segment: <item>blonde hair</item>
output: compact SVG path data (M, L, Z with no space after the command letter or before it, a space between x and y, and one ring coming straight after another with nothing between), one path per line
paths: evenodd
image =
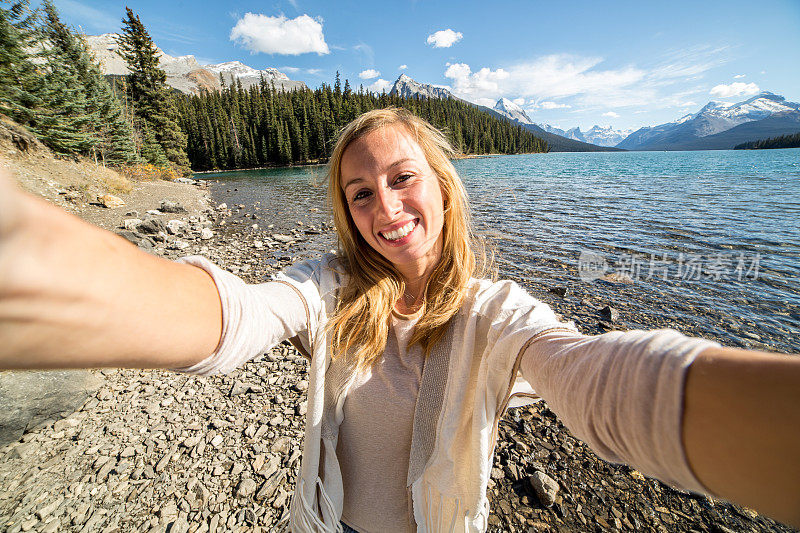
M352 142L380 128L399 124L415 139L425 155L427 162L438 178L444 204L443 242L440 260L427 283L421 315L408 345L420 344L426 356L443 335L450 320L461 306L467 285L476 270L476 247L483 248L472 232L466 191L450 159L454 151L444 135L426 121L401 108L390 107L366 112L352 121L340 132L329 163L329 197L339 241L339 254L347 270L346 282L340 290L336 312L328 324L334 358L344 354L359 368L369 367L377 361L385 349L392 311L397 300L404 294L405 285L402 277L392 264L369 245L360 234L351 216L341 186L341 163L344 152Z

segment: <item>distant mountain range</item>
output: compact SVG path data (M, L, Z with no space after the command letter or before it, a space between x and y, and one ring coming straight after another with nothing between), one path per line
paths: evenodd
M611 126L603 127L596 125L584 132L578 127L565 130L546 124L537 124L546 131L572 139L587 142L601 146L613 147L618 145L621 141L628 137L633 130L632 129L622 130L615 130Z
M596 145L571 139L546 131L532 122L522 109L508 99L502 98L498 101L494 108L478 105L459 98L453 95L448 89L418 82L404 74L398 77L390 91L390 95L399 95L405 97L432 98L450 98L463 101L480 109L498 118L511 121L530 131L547 142L551 151L562 152L597 151L610 151L616 149Z
M739 103L709 102L696 113L686 115L673 122L640 129L632 133L616 146L630 150L681 150L730 149L743 142L794 133L800 131L800 104L786 101L784 97L768 92L763 92L753 97Z
M302 81L290 80L288 76L274 68L257 70L238 61L234 61L211 65L200 65L193 55L173 57L158 49L161 67L167 75L167 84L184 93L197 94L202 90L220 90L220 73L228 85L239 80L245 88L259 83L262 75L268 82L273 83L278 90L293 90L307 87ZM125 61L115 52L119 47L117 41L119 34L107 33L97 36L86 36L87 45L99 61L104 74L117 75L129 74Z

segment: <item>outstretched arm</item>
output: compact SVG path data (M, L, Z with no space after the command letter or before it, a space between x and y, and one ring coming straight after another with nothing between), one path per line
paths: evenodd
M222 317L219 296L211 276L194 266L172 262L143 252L117 235L88 224L41 199L19 190L4 171L0 170L0 369L70 368L81 367L182 367L194 364L212 353L220 340Z
M751 507L793 525L800 526L800 422L800 357L723 348L704 340L684 336L673 330L611 332L596 337L554 332L533 342L523 356L521 368L524 377L574 435L587 443L601 457L612 462L627 463L649 475L679 487L712 494Z
M800 527L800 357L726 348L708 348L701 353L690 367L687 375L683 427L683 439L689 463L701 482L719 496L754 508L796 527Z

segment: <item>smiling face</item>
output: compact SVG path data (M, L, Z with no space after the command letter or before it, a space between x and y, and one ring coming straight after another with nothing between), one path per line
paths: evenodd
M421 147L402 125L389 125L376 129L352 142L345 150L341 160L341 186L349 212L360 234L369 245L394 265L406 279L427 276L434 269L441 255L444 214L444 202L437 175L429 165Z

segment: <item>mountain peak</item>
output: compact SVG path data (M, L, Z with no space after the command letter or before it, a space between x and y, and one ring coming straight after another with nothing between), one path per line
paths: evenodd
M424 98L434 98L445 99L450 98L457 99L448 89L441 87L437 87L433 85L420 83L403 73L396 80L389 94L409 98L409 97Z
M524 124L533 124L533 122L530 118L520 106L512 101L504 97L499 99L494 107L494 110L506 117Z
M686 115L675 121L639 130L624 140L618 147L628 149L655 149L659 150L732 148L735 143L732 137L720 137L725 132L736 129L740 131L743 125L753 123L747 131L755 132L760 130L757 122L774 117L790 117L791 127L786 126L786 131L775 131L773 123L770 130L763 130L771 135L796 132L796 122L800 120L800 104L786 101L784 97L768 91L764 91L745 100L735 103L715 101L710 101L696 113ZM737 143L744 140L736 138ZM701 140L707 137L711 140ZM729 139L731 143L726 145Z
M307 87L303 82L290 80L288 76L274 68L259 70L244 64L240 61L230 61L212 65L201 66L193 55L174 57L164 53L161 49L157 48L161 68L167 73L167 84L185 93L196 94L203 90L220 90L219 75L222 74L228 84L238 79L245 88L260 82L262 76L280 90L293 90ZM85 35L88 48L94 53L101 66L101 71L105 74L127 75L129 71L126 63L116 52L119 48L119 33L106 33L98 36Z

